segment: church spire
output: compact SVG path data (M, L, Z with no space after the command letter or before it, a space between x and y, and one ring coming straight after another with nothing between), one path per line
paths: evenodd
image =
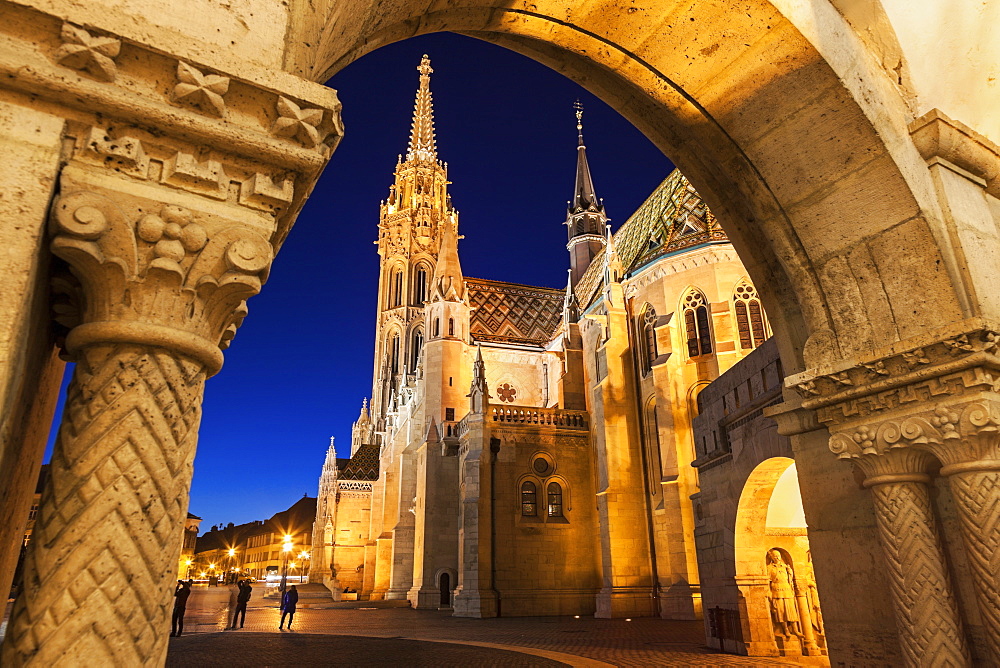
M416 95L410 139L406 156L406 161L434 163L437 159L433 115L433 104L429 84L432 71L429 58L425 53L422 58L420 64L417 69L420 74L419 85Z
M587 211L603 211L603 207L596 195L586 155L586 149L583 138L583 129L582 122L583 108L578 99L574 104L574 108L577 121L578 140L577 155L577 164L574 195L570 208L570 213L575 214Z
M582 117L583 107L578 100L574 105L578 137L576 174L574 195L568 206L566 223L568 230L568 241L567 248L570 253L571 272L570 277L571 286L575 287L595 257L604 246L604 229L608 221L603 204L596 196L590 171L583 139Z

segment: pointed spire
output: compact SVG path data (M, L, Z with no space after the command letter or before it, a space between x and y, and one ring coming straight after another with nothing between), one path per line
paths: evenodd
M436 146L434 127L432 98L429 86L430 75L433 71L428 57L425 53L422 58L420 64L417 69L420 74L419 85L416 96L410 139L406 156L407 161L434 163L437 159Z
M367 424L370 422L370 418L368 410L368 400L366 396L363 400L362 406L358 421L359 424Z
M464 297L464 278L459 259L457 246L458 238L454 223L447 220L442 222L441 229L441 244L433 281L431 301L461 301Z
M481 345L477 346L477 356L473 368L473 376L470 389L470 394L466 396L470 397L470 411L474 413L484 413L490 397L487 383Z
M578 319L578 313L575 295L573 290L572 273L572 269L567 269L568 276L563 306L563 319L565 324L575 323Z
M574 195L570 207L570 213L577 213L590 210L603 212L603 206L596 195L586 155L586 148L583 141L582 119L583 109L582 105L578 99L574 104L575 114L577 119L578 141L577 165Z

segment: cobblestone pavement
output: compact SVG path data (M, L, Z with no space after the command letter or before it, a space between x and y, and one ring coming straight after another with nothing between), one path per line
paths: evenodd
M296 613L293 633L277 630L280 614L276 601L263 598L262 591L257 587L250 602L244 630L225 631L228 593L222 588L215 590L196 589L189 601L184 637L171 639L167 666L224 666L342 665L471 666L736 666L801 665L787 660L741 657L717 653L704 646L703 623L638 618L631 621L565 617L507 618L480 620L452 617L450 611L414 610L407 608L376 608L362 601L353 609L315 604Z

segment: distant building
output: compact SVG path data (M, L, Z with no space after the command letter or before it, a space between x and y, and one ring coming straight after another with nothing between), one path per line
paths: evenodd
M202 518L188 512L184 527L183 534L182 550L179 558L178 571L178 577L186 579L193 576L192 568L194 561L196 545L199 527Z
M192 575L196 578L215 576L222 580L246 576L262 579L270 572L279 574L286 565L289 575L308 576L312 553L312 526L316 511L316 498L304 496L289 508L276 514L269 519L237 525L215 526L197 539ZM293 548L286 552L285 544L290 544Z

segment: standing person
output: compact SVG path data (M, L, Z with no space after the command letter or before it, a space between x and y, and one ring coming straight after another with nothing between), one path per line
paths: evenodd
M247 603L251 597L252 591L250 582L246 580L242 580L239 585L239 593L237 597L237 604L233 616L233 623L232 628L235 629L237 615L240 616L240 628L243 628L246 615Z
M191 592L191 586L189 582L179 581L174 593L175 599L172 617L172 629L170 637L181 637L183 629L183 619L185 612L187 600Z
M281 621L279 625L279 630L283 627L286 615L288 616L288 624L287 628L291 630L292 623L296 610L296 606L298 599L298 595L296 586L292 585L289 590L285 592L282 602L282 614Z
M226 630L235 629L236 627L236 609L238 605L238 599L241 589L237 582L234 582L229 585L229 600L227 609L229 618L227 625Z

